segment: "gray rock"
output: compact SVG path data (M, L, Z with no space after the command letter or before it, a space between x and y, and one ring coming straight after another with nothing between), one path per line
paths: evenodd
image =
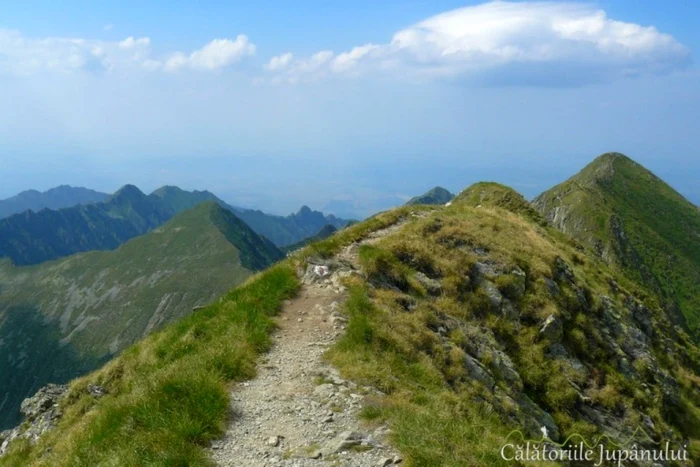
M654 332L653 328L651 311L644 305L636 301L633 296L628 296L625 305L631 311L633 319L645 335L652 337Z
M550 295L554 297L558 296L561 294L561 290L556 282L549 278L544 278L545 285Z
M491 353L491 361L489 365L495 372L499 376L503 379L512 384L521 385L521 378L509 356L502 351L494 349Z
M550 314L547 318L540 329L539 332L542 337L550 342L555 343L560 342L563 336L563 324L561 320Z
M440 282L427 276L423 272L419 272L415 274L415 278L419 283L427 292L428 294L436 296L441 294L442 288Z
M574 273L572 269L561 257L556 257L553 270L555 280L567 282L573 284L575 281L575 277Z
M326 456L339 453L353 447L361 445L366 438L366 435L360 432L354 431L344 431L336 436L335 438L325 443L320 451Z
M555 343L550 346L548 350L547 355L552 358L566 358L568 355L568 353L563 345L559 343Z
M488 280L483 280L481 284L482 289L488 298L492 306L497 309L500 309L504 299L502 295L494 283Z
M474 280L477 285L485 279L496 277L499 274L491 263L485 262L477 262L474 266L472 270L472 275Z
M94 397L99 398L107 394L107 392L105 388L101 386L92 384L88 384L87 389L88 393Z
M57 406L58 402L68 391L68 387L64 385L49 384L45 387L40 389L34 396L26 399L22 402L20 410L27 421L33 421L53 408Z
M503 317L509 320L514 321L519 318L519 312L514 306L510 300L504 298L501 307L501 313Z
M541 437L541 428L546 427L548 432L549 438L555 441L559 439L560 433L558 427L550 414L543 410L526 395L520 392L517 402L520 408L519 416L523 425L529 436L537 438Z
M42 388L33 396L24 400L21 405L20 411L25 416L25 423L14 429L5 431L0 434L0 456L5 454L14 440L21 438L28 439L31 443L35 443L42 434L54 428L58 422L62 414L59 409L59 402L68 393L68 387L64 385L50 384Z
M527 281L527 275L523 270L516 266L511 272L511 274L515 280L513 282L513 286L511 292L513 295L511 298L515 300L519 300L525 294Z
M336 392L336 386L331 383L326 383L317 386L314 390L314 394L323 398L329 398L333 396Z
M484 384L490 391L493 391L495 386L495 380L489 373L485 366L480 362L468 354L465 359L465 368L469 377Z
M266 444L271 447L275 447L279 446L280 442L280 436L274 436L267 439Z

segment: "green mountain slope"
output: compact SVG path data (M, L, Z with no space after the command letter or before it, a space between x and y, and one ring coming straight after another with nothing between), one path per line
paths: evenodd
M167 223L145 235L133 239L114 251L84 253L35 266L15 267L7 260L0 262L0 395L0 427L17 422L19 403L47 382L62 382L93 369L126 347L167 323L190 313L194 306L208 303L236 284L241 283L254 271L265 268L282 257L282 253L266 239L261 238L230 212L209 201L177 216Z
M700 337L700 239L700 210L652 173L622 154L610 153L599 157L572 178L538 196L533 202L535 208L559 229L592 248L607 261L622 268L627 275L650 288L662 299L664 305L675 312L679 321L684 322L696 338Z
M21 441L0 461L0 465L208 465L207 449L230 421L229 383L255 376L255 359L270 346L274 316L301 285L296 272L322 263L338 278L353 254L362 271L347 276L348 297L343 306L348 328L326 355L347 380L382 391L364 398L364 416L372 423L387 423L392 430L391 441L401 452L407 465L446 466L514 465L500 458L501 445L522 441L512 433L540 441L543 425L556 443L577 435L590 443L603 434L617 444L653 446L637 429L641 428L655 440L669 440L675 448L688 439L692 457L700 454L700 353L690 338L670 322L668 314L645 288L584 250L575 240L547 225L519 194L501 185L486 182L466 189L450 206L407 206L378 215L317 242L223 296L219 301L144 339L92 374L73 382L57 427L34 445ZM109 396L95 398L87 390L89 384L103 385ZM384 237L372 235L381 228L392 232Z
M109 195L92 190L80 187L73 187L66 185L62 185L42 192L35 190L29 190L22 192L15 196L4 200L0 200L0 219L29 210L38 211L45 209L50 209L55 210L75 206L79 204L90 204L104 201Z
M276 246L284 246L296 243L314 235L327 225L331 225L337 229L343 228L348 224L347 220L337 218L332 215L326 215L317 211L312 211L308 206L303 206L298 212L285 217L269 215L257 210L241 210L235 213L254 230L272 241Z
M422 195L414 197L407 202L406 205L418 205L422 204L429 205L435 205L444 204L450 201L454 198L454 195L447 190L441 187L435 187Z
M208 192L188 192L170 187L165 187L147 196L133 185L126 185L101 203L76 206L55 211L47 209L36 212L29 211L0 220L0 257L10 258L16 265L31 265L81 252L97 250L112 250L131 238L141 235L164 223L176 214L207 200L216 198Z

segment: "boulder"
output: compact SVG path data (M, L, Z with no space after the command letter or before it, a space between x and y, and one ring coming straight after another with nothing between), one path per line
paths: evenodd
M502 303L504 299L501 293L495 285L494 283L488 280L482 280L481 287L483 291L488 298L492 306L496 309L500 309Z
M420 285L425 289L428 294L436 296L441 294L442 288L440 282L427 276L423 272L419 272L415 274L415 278Z
M567 282L571 284L575 283L575 276L573 271L571 267L560 257L556 257L553 268L554 278L558 281L563 282Z
M361 446L368 436L360 432L352 431L344 431L331 440L325 443L323 447L320 450L325 457L333 454L337 454L356 446Z
M511 271L511 275L514 279L509 290L511 295L508 296L514 300L519 300L525 294L527 283L527 275L520 267L516 267Z
M49 384L45 387L40 389L34 396L26 399L22 402L20 410L26 420L30 422L35 420L44 414L56 408L60 399L67 393L68 387L64 385Z
M552 416L547 412L543 410L526 395L521 393L516 401L520 408L519 415L522 424L528 436L535 438L541 437L543 426L547 429L548 436L552 441L557 441L560 436L559 430Z
M50 384L42 388L33 396L24 400L21 405L20 411L25 416L25 423L16 428L0 433L0 456L5 454L14 440L20 438L28 439L31 443L35 443L42 434L54 428L62 415L58 407L60 400L68 393L68 386L62 385Z
M560 342L563 336L563 325L562 321L558 318L550 314L545 321L539 331L540 336L545 339L552 343L556 343Z
M490 391L493 391L495 386L495 381L483 364L471 356L466 354L465 363L464 362L465 368L469 377L484 384Z

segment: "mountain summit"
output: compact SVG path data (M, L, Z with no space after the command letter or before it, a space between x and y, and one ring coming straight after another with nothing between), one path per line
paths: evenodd
M24 191L15 196L4 200L0 200L0 219L29 210L36 212L46 208L55 210L75 206L79 204L89 204L104 201L109 195L85 188L79 187L72 187L68 185L62 185L43 192L35 190L30 190Z
M625 155L618 153L607 153L598 157L573 177L538 196L532 203L554 226L590 247L608 262L624 269L629 276L654 290L667 308L675 312L679 321L684 322L697 338L700 327L700 210L651 172Z
M429 205L444 204L450 201L454 198L454 195L447 190L439 186L435 187L422 195L414 197L407 202L406 205L414 205L425 204Z

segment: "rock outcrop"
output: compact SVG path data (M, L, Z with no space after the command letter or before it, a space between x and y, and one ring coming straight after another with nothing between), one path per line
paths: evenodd
M45 387L40 389L35 395L24 400L21 405L21 412L25 419L21 425L11 430L7 430L0 433L0 456L4 455L13 441L20 438L27 439L33 443L44 433L54 428L62 415L59 404L62 399L68 392L68 387L64 385L49 384Z

